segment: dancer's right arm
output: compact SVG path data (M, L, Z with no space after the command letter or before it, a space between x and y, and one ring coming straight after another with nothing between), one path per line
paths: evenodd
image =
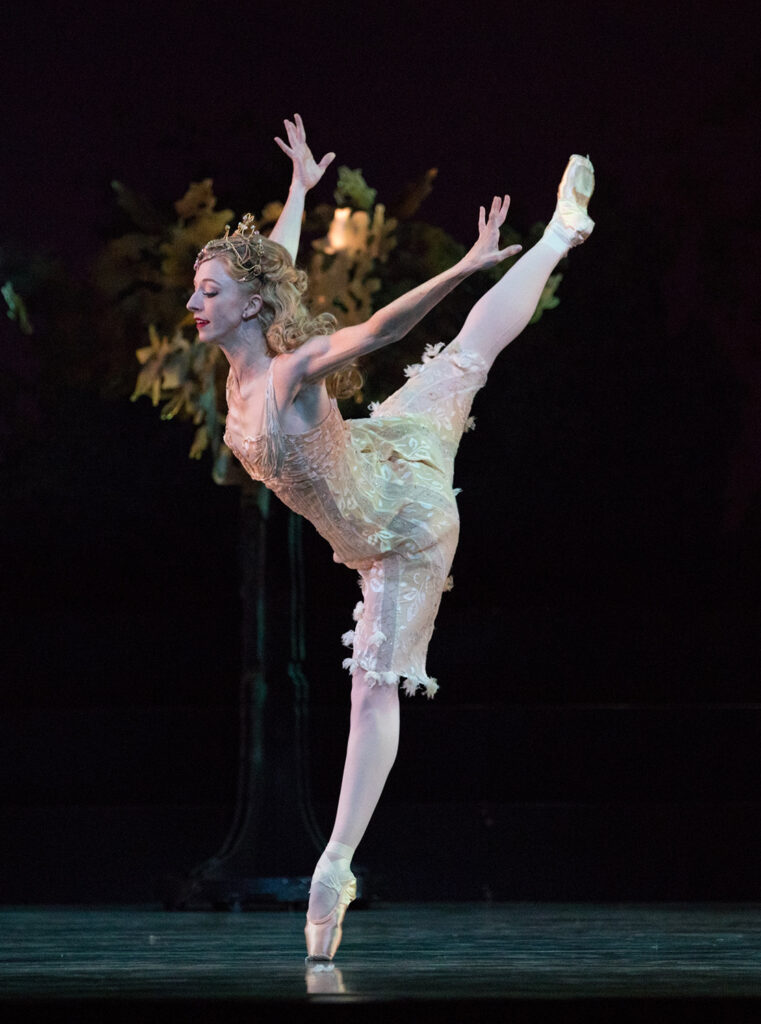
M293 172L288 198L275 226L270 233L270 239L284 246L295 263L297 255L306 193L320 181L327 167L335 158L335 153L328 153L317 163L306 141L305 129L300 115L296 114L293 122L284 120L288 144L276 136L275 141L291 160L293 164Z
M491 267L520 251L521 246L510 246L503 250L499 250L499 229L505 220L509 204L509 196L501 200L495 196L487 219L485 208L480 207L478 239L466 255L454 266L412 290L376 312L363 324L340 329L331 335L312 338L290 355L289 362L294 386L313 383L359 357L401 339L437 304L459 284L477 270Z

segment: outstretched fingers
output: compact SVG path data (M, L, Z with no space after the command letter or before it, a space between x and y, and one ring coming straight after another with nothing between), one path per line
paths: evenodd
M503 196L494 196L488 211L484 205L479 208L478 229L478 238L469 255L471 259L475 260L479 268L488 268L520 252L522 247L518 245L511 245L504 249L499 249L500 237L500 230L506 219L510 203L510 198L507 194Z
M319 162L315 160L307 143L305 128L300 114L295 114L292 121L287 119L283 121L287 137L287 144L280 136L274 139L279 148L291 159L294 165L294 176L308 188L313 187L320 179L329 165L335 158L335 153L330 152L324 155Z
M506 195L501 198L495 196L492 203L491 215L494 219L497 230L503 225L506 219L510 204L510 196ZM514 244L498 251L498 257L500 261L515 255L522 251L522 245L518 244Z
M493 199L490 214L490 219L493 218L499 228L505 222L510 203L510 198L508 194L503 197L495 196Z
M479 218L478 225L479 233L483 233L487 228L492 229L499 229L505 222L510 203L510 197L507 194L503 197L495 196L492 201L487 220L485 206L479 207Z
M286 118L283 122L288 140L287 145L280 137L275 137L275 142L289 157L294 158L296 148L305 144L305 131L300 115L296 114L294 123Z

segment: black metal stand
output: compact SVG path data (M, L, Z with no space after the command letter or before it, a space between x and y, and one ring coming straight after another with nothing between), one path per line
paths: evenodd
M194 869L186 878L167 879L162 901L168 909L244 909L306 901L312 868L325 843L313 813L309 783L309 750L308 741L309 687L303 668L305 653L305 593L301 519L284 508L264 487L252 484L242 488L240 557L243 618L239 767L236 803L230 830L217 853Z

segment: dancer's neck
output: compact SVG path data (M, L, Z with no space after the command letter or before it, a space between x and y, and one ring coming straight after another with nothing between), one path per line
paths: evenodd
M230 365L233 379L239 391L243 390L249 381L267 373L272 358L267 348L266 341L258 323L244 325L247 329L227 336L219 345Z

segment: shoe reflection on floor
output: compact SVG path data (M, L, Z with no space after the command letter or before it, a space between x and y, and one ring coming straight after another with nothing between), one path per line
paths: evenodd
M318 963L307 963L305 976L307 995L345 994L346 990L341 971L332 963Z

